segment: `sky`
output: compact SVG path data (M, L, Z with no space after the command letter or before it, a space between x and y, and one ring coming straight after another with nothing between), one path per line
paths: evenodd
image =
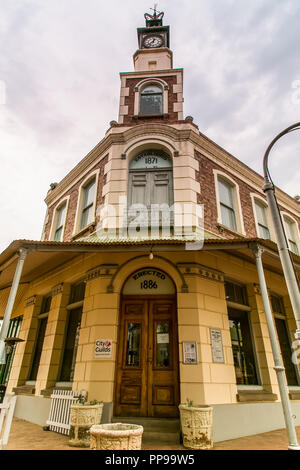
M136 27L144 27L144 13L155 5L150 0L50 0L1 0L0 33L0 253L15 239L40 239L46 210L44 199L51 183L58 182L103 138L111 120L118 120L120 82L119 72L133 71L132 55L138 47ZM262 175L262 157L271 140L282 130L300 120L300 62L299 58L300 0L162 0L158 4L158 11L165 11L164 24L169 25L175 68L184 68L184 116L192 115L200 131L236 157ZM271 152L269 169L274 183L292 196L299 194L300 166L299 162L300 132L296 131L282 138Z

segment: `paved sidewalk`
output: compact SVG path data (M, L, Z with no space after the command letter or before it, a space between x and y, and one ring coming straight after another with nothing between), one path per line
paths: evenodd
M89 449L70 447L68 444L68 437L51 431L43 431L42 427L14 417L11 429L7 450L89 450ZM213 450L287 450L288 442L286 430L282 429L265 433L216 443ZM181 445L156 445L146 444L141 447L145 450L184 450L185 448ZM299 442L300 442L300 425L296 429Z

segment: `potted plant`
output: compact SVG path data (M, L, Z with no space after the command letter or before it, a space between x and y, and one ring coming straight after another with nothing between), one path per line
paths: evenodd
M180 414L181 428L183 439L183 445L188 448L195 449L209 449L213 447L212 428L212 412L213 408L211 406L203 405L194 405L192 400L187 399L187 403L179 405Z
M91 450L141 450L142 437L143 431L143 426L134 424L116 423L108 423L110 424L95 425L90 428L90 446Z
M80 395L78 401L70 406L70 436L69 445L77 447L90 447L90 435L89 431L92 425L100 424L102 415L103 407L103 403L96 400L91 401L87 401L86 395Z

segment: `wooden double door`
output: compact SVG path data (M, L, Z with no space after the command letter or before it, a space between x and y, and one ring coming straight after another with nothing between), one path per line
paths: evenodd
M176 298L172 296L154 296L144 297L124 296L122 300L116 376L114 416L121 416L177 417L179 400L178 343L176 312Z

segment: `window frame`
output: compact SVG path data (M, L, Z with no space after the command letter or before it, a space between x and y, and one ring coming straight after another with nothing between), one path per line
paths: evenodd
M292 217L289 213L282 211L281 210L281 215L284 229L290 252L291 252L299 256L300 256L300 241L299 226L297 220ZM290 240L290 239L287 232L287 223L293 224L292 225L294 232L295 239L294 240ZM292 250L290 245L290 241L291 241L295 244L297 251Z
M238 390L263 390L262 380L260 368L260 364L258 358L256 339L252 323L252 318L251 316L252 310L249 304L247 285L240 282L232 278L227 277L224 281L225 298L226 298L228 321L229 319L229 315L228 310L234 310L242 312L247 315L247 319L249 326L249 331L253 350L253 354L256 371L257 381L258 383L254 385L236 384ZM226 295L226 283L231 284L237 287L242 289L244 303L240 303L235 301L227 300ZM230 334L230 327L229 332Z
M225 173L215 169L213 171L214 175L215 185L216 200L217 210L217 223L226 229L243 235L244 236L246 235L244 227L243 215L242 210L239 191L239 187L238 183ZM219 186L219 180L221 179L223 180L232 187L232 192L236 225L236 229L229 227L223 223L222 219L221 206Z
M141 114L140 111L141 94L142 90L149 86L158 86L162 91L162 111L161 115L168 114L168 96L169 88L168 84L164 80L155 78L156 79L151 79L147 78L149 79L144 79L139 82L134 89L134 115L136 118L146 116L150 116L152 115Z
M52 221L50 231L50 235L49 240L54 241L55 241L55 234L57 230L57 226L56 228L58 216L58 212L65 204L65 212L63 222L61 226L62 227L61 238L62 239L58 241L63 241L67 218L67 215L69 206L69 202L70 196L67 196L58 202L53 211Z
M43 347L46 335L48 324L48 317L51 310L51 305L53 298L52 294L50 293L43 296L40 309L40 312L37 317L38 325L35 338L34 345L31 355L30 366L28 372L26 383L35 383L37 379L42 355L43 351ZM41 350L36 373L36 377L34 380L32 377L34 363L36 362L36 356L39 336L41 329L41 324L44 319L46 321L45 326L44 336L43 338ZM50 302L47 301L50 297Z
M280 350L282 361L285 368L286 369L281 347L278 331L275 319L283 320L285 324L285 328L287 336L288 341L292 352L292 345L291 334L289 326L288 320L285 309L283 296L280 295L274 292L269 292L269 296L270 304L274 320L274 324ZM300 376L299 371L297 366L293 364L295 372L296 379L298 383L297 385L288 385L289 388L296 388L300 386ZM283 312L277 312L273 307L272 297L278 299L283 309Z
M97 200L98 190L99 175L100 169L99 169L86 176L86 177L79 186L76 210L75 220L73 232L73 236L80 232L85 230L88 226L93 224L96 220L96 211L97 209L96 204ZM84 190L94 178L95 180L95 187L93 203L94 210L93 213L93 218L89 224L82 228L81 227L82 208L84 196Z
M154 115L163 114L163 90L161 86L156 84L147 84L141 88L140 94L139 99L140 97L139 110L139 115L142 116ZM143 102L143 97L145 96L158 96L161 98L160 103L160 110L159 112L151 113L142 112ZM159 91L154 92L145 94L145 90L146 90L151 87L156 87Z
M263 206L265 210L265 212L267 224L266 228L268 229L270 238L267 239L272 240L270 241L275 240L272 222L270 211L267 202L264 198L259 195L255 193L251 193L250 196L251 196L253 211L255 224L256 232L258 237L260 238L266 239L262 237L261 237L259 229L260 225L258 220L256 206L257 204Z

